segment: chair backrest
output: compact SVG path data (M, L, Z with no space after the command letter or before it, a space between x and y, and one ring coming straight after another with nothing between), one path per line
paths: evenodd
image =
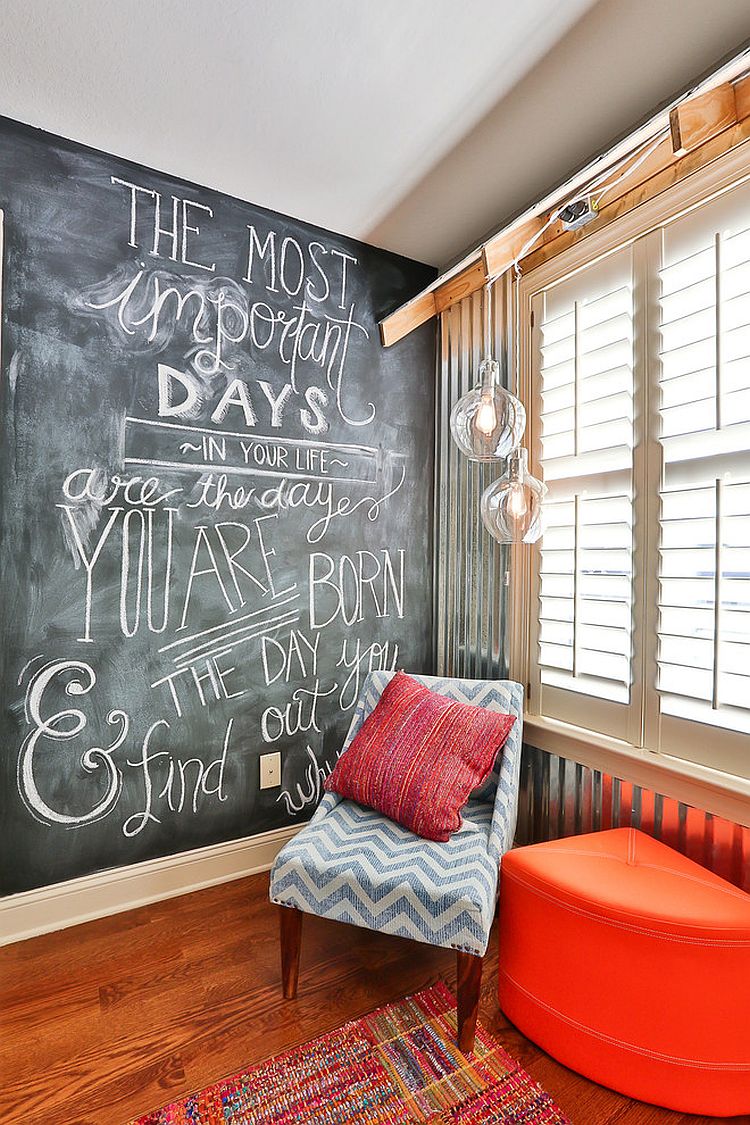
M502 763L505 756L514 767L510 774L517 779L517 764L520 760L523 714L523 686L513 681L503 680L487 681L414 675L413 678L435 692L460 702L467 703L516 716L516 721L490 775L471 796L489 802L494 802ZM346 750L365 720L374 709L385 686L393 676L394 672L377 671L367 675L342 750Z

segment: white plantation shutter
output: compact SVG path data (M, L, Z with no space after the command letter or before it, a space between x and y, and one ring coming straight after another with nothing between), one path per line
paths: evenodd
M750 179L701 200L698 192L677 217L666 206L627 235L632 240L616 249L617 227L592 235L591 259L585 260L586 239L527 278L532 325L530 437L533 464L548 486L542 542L535 548L529 649L530 713L612 736L634 746L750 778Z
M732 770L750 769L750 745L744 739L744 750L733 735L750 735L750 190L745 185L664 228L660 307L659 420L663 464L658 571L658 637L659 749Z
M625 249L543 293L534 310L538 316L540 413L538 450L543 478L550 489L545 506L545 530L540 553L537 644L542 713L625 737L632 676L633 542L632 493L633 443L633 297L631 252Z

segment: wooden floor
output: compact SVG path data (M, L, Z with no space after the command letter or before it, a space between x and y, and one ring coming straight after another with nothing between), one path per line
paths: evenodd
M122 1125L130 1118L321 1033L442 978L455 987L455 958L449 952L306 916L298 1000L281 1000L276 911L267 901L267 876L256 876L0 949L0 1123L7 1125ZM555 1098L576 1125L705 1125L710 1119L682 1115L633 1102L582 1079L548 1058L510 1025L499 1010L496 993L496 943L494 939L486 958L480 1019Z

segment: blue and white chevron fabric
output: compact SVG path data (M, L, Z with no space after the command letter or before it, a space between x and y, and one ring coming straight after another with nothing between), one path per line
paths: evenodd
M282 850L273 868L270 895L274 902L328 918L395 935L478 954L485 952L495 907L497 866L487 851L492 806L472 801L464 810L462 828L444 844L422 839L376 812L343 799L324 818L307 826Z
M520 764L522 687L509 681L472 681L416 676L432 690L458 700L517 714L517 718L493 777L477 791L462 812L463 826L445 843L424 840L379 814L333 794L326 794L309 824L279 853L271 873L271 901L339 921L479 955L485 953L496 900L499 858L512 842L515 825ZM371 673L367 678L344 744L345 749L373 709L392 673Z

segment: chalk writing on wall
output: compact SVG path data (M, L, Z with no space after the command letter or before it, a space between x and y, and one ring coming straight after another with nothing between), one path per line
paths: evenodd
M16 159L4 181L10 301L6 303L7 447L1 474L17 496L4 517L12 537L5 559L16 577L16 612L4 614L10 711L3 752L16 777L10 819L30 843L29 858L3 879L11 889L274 827L312 810L335 760L365 675L372 670L428 666L431 647L430 517L431 343L429 332L412 344L408 371L378 347L375 301L383 273L395 300L425 279L423 268L201 189L195 189L5 123ZM282 751L282 789L260 791L257 758L269 749ZM31 190L51 160L57 177L47 190ZM15 273L15 247L34 247Z

